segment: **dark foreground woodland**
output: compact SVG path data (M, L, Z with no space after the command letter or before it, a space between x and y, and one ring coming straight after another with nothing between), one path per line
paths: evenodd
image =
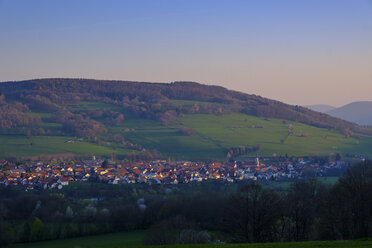
M279 190L264 186L256 182L247 182L243 184L231 184L211 183L176 185L157 185L149 186L145 184L121 185L107 185L96 183L84 183L74 184L61 190L46 190L26 192L21 187L1 187L0 192L0 238L2 246L11 243L36 241L98 234L121 231L146 230L144 244L205 243L209 243L218 240L235 243L256 242L323 240L342 240L372 237L372 162L362 162L350 167L334 186L330 187L321 184L315 180L293 182L288 190Z

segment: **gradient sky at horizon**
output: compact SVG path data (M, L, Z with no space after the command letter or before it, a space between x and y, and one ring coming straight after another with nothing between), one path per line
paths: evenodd
M259 95L292 104L304 105L321 103L337 106L360 100L372 100L372 0L366 0L250 0L133 0L129 1L103 0L0 0L0 81L8 81L52 77L70 77L158 82L191 81L224 86L231 89Z

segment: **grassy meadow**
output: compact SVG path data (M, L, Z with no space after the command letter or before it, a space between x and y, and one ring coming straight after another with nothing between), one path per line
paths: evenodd
M150 248L162 247L173 248L184 248L188 247L199 248L212 248L216 247L221 248L293 248L357 248L372 247L372 240L339 241L320 241L298 242L268 243L233 244L210 244L188 245L176 245L154 246L145 246L142 244L145 231L132 231L134 232L117 233L93 236L66 239L20 244L15 244L7 247L10 248L47 248L51 247L56 248L123 248L127 247Z
M38 136L26 137L22 135L0 135L0 149L1 153L6 154L11 154L24 157L31 156L53 154L57 154L72 153L78 155L83 155L96 154L109 156L113 153L122 154L129 152L129 150L123 149L116 149L112 147L107 147L95 144L90 142L84 141L79 141L72 137L64 136Z
M265 119L243 114L236 113L228 115L212 115L202 114L186 115L167 127L162 126L158 123L154 121L147 121L136 128L133 124L138 121L132 121L129 125L125 121L122 125L122 131L126 128L132 128L135 130L124 134L126 138L147 148L156 149L162 153L178 159L191 159L206 158L225 159L228 148L242 146L255 146L259 143L262 149L258 152L260 156L290 155L288 156L328 155L337 153L346 154L355 154L372 155L372 137L367 136L363 136L358 140L354 138L347 138L342 134L336 131L314 127L300 123L289 122L276 119ZM182 135L177 129L181 126L189 127L197 133L191 136ZM288 128L291 124L293 128L293 135L288 136Z
M187 115L181 119L181 123L186 126L190 127L196 131L199 137L209 141L222 148L226 148L240 146L252 146L260 144L262 148L259 152L261 156L283 155L287 154L296 156L313 155L328 155L331 153L342 153L371 154L370 146L372 143L372 137L363 136L361 140L353 138L347 138L342 134L338 132L314 127L300 123L291 122L274 119L266 119L235 113L235 114L219 116L215 115ZM293 128L293 135L288 136L288 130L290 124Z
M20 244L15 244L8 247L11 248L47 248L51 247L56 248L99 248L97 247L104 248L124 247L133 246L138 246L142 245L142 241L144 233L144 231L133 231L135 232L116 233L100 235L83 237L64 239L48 241Z
M185 115L165 126L158 121L140 118L135 116L116 105L96 102L82 102L69 105L70 111L86 111L100 109L109 109L125 114L125 120L118 126L106 126L109 134L121 134L126 140L139 145L147 149L156 149L165 156L180 160L199 159L226 159L227 150L232 147L260 145L261 149L247 156L253 156L257 153L261 156L272 156L287 155L291 156L326 155L338 153L345 155L372 155L372 136L362 136L358 139L350 137L348 138L339 132L322 128L318 128L300 123L273 119L261 118L239 113L224 115L202 114L191 114ZM61 124L53 123L49 120L51 113L39 112L32 112L42 118L42 128L49 131L48 136L35 136L29 137L9 133L0 135L0 154L13 154L19 156L33 156L43 154L73 153L77 155L85 155L94 154L100 156L108 156L114 153L118 155L125 155L135 151L128 149L123 145L112 143L98 145L87 140L68 142L67 141L76 139L63 132ZM179 127L188 127L196 132L192 135L186 135L179 132ZM180 104L194 104L196 101L175 101ZM287 135L291 125L292 135ZM199 102L197 104L209 104Z

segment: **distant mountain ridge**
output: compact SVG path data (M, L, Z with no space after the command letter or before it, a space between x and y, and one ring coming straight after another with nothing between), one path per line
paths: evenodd
M319 104L315 105L305 105L304 107L308 108L315 111L322 113L327 113L327 112L332 110L336 108L337 107L335 107L328 105L322 104Z
M354 102L341 107L330 110L325 113L338 118L356 123L360 125L372 125L372 101L362 101L358 102Z

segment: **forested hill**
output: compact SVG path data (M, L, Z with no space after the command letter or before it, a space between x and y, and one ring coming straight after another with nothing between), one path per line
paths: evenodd
M299 106L293 106L258 96L234 91L218 86L212 86L191 82L155 83L120 81L112 81L85 79L41 79L0 83L0 101L19 102L32 109L51 111L64 111L66 105L74 102L87 101L94 101L114 104L123 108L142 118L154 119L159 120L165 125L183 114L207 113L220 115L238 112L265 118L275 118L299 122L322 128L336 129L347 135L354 133L361 133L368 134L368 130L353 123L349 122ZM186 104L180 100L193 102Z

